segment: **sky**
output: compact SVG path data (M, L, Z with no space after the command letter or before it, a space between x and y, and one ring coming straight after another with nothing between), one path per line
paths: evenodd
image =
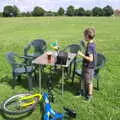
M109 5L113 7L115 9L120 9L120 0L0 0L0 11L3 11L4 6L9 5L16 5L20 10L20 11L24 12L22 11L32 11L35 6L39 6L45 9L45 10L49 10L56 11L61 7L62 7L66 10L69 5L73 5L76 8L83 7L85 9L91 9L95 7L95 6L103 8L104 6Z

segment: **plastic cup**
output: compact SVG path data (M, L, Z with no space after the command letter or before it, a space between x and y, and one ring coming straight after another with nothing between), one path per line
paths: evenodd
M48 61L51 61L52 56L52 52L47 52L47 57Z

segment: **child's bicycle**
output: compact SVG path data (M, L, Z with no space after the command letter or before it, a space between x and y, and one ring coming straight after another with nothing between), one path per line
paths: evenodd
M44 95L37 93L33 94L29 93L21 93L16 95L15 95L5 100L1 105L1 109L4 113L16 115L21 114L23 114L31 111L35 109L33 108L35 108L37 103L43 99L44 100L43 104L44 102L44 113L43 117L44 116L43 120L63 120L63 117L64 119L66 115L70 117L74 118L76 117L76 113L73 111L67 108L64 108L65 112L65 114L58 113L53 110L49 102L48 95L47 93L42 94Z

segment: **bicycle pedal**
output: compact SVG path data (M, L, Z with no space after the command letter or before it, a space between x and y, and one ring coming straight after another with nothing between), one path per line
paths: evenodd
M69 108L65 107L62 108L65 110L66 114L73 118L76 118L76 112Z

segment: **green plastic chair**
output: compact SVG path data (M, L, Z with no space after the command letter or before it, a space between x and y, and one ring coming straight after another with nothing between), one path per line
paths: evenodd
M69 45L63 49L63 51L72 53L77 54L78 51L81 50L81 46L78 44L71 44ZM72 68L72 64L73 64L77 63L74 61L76 61L76 57L73 62L72 62L68 68L65 69L67 70L65 70L68 76L70 77L71 75ZM73 69L74 69L74 68L73 67Z
M34 40L27 45L24 49L24 54L23 58L25 59L25 63L29 65L31 64L32 60L41 55L46 51L47 47L47 42L46 44L45 40L41 39L38 39ZM33 47L34 50L32 52L31 54L30 51Z
M76 54L80 49L81 51L81 48L79 44L71 44L69 45L62 50L66 52L75 53Z
M18 78L21 78L22 73L23 74L27 74L28 76L28 84L29 90L32 90L32 83L33 79L32 75L33 71L35 76L35 70L33 66L28 66L25 64L19 62L18 63L16 59L18 59L22 58L15 53L13 52L9 52L6 54L6 58L9 64L11 65L12 69L12 78L13 76L12 83L12 88L14 89Z

